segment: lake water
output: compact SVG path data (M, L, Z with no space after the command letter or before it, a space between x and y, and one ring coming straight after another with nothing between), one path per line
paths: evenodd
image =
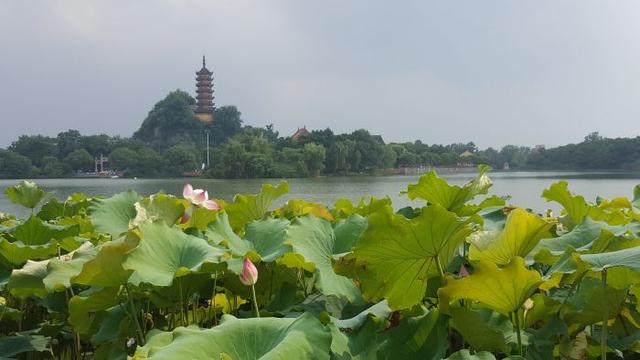
M510 204L531 208L537 211L543 211L548 208L558 209L541 198L542 191L558 180L568 180L570 189L575 193L582 194L589 200L594 200L597 195L609 198L619 196L632 197L633 187L640 182L640 173L585 172L497 172L489 174L494 183L489 194L504 195L511 195ZM44 189L54 192L58 198L63 199L75 192L82 192L93 195L109 196L130 189L144 195L150 194L160 191L180 196L184 182L191 182L195 187L205 188L215 197L231 200L235 193L254 193L259 191L262 184L266 182L277 184L280 179L241 179L231 180L209 179L41 179L35 181ZM355 201L364 196L389 197L394 201L394 207L399 208L412 203L407 197L399 194L408 184L417 182L419 176L380 176L378 177L334 177L311 179L288 179L290 186L290 192L284 199L299 198L331 205L339 198L349 198ZM4 196L4 189L17 183L17 180L0 180L0 211L26 216L27 212L9 202ZM476 176L472 173L440 174L452 183L463 184Z

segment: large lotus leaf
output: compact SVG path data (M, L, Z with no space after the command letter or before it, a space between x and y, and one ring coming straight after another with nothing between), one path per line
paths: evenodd
M477 301L494 310L505 315L508 315L521 307L525 300L535 291L542 281L540 275L537 271L527 269L524 260L519 257L514 257L508 264L501 269L489 261L481 261L476 265L475 270L471 275L458 279L448 276L444 286L438 290L440 301L439 305L443 310L447 310L451 302L461 299L467 299Z
M13 203L22 205L22 206L33 209L46 197L50 195L36 185L35 183L27 181L23 181L16 185L5 189L5 196Z
M473 261L480 260L487 260L502 265L508 263L514 256L524 257L532 250L541 239L550 236L549 231L552 225L548 223L536 215L528 212L523 209L519 208L510 212L506 222L505 228L494 238L479 238L483 240L471 241L469 259Z
M576 293L567 300L567 310L563 311L562 317L572 330L582 329L584 326L600 322L604 319L606 314L608 319L613 319L620 313L627 294L626 289L616 289L609 287L603 288L599 280L589 278L585 278L581 283Z
M386 330L378 339L380 346L376 359L428 359L439 360L444 357L449 347L448 338L448 327L446 317L441 315L438 309L428 310L422 306L418 306L410 311L406 311L402 313L400 321L398 325Z
M71 278L72 283L86 285L106 287L119 286L125 284L133 270L123 268L123 264L129 251L131 251L137 244L137 239L128 237L124 237L115 241L108 242L100 245L97 252L93 258L83 264L81 272Z
M44 222L35 216L31 216L26 222L16 227L12 233L13 238L27 245L41 245L46 244L53 239L58 240L66 237L78 235L79 228L77 225L73 226L67 226L55 225Z
M191 273L176 279L169 287L150 287L144 292L148 292L150 300L158 307L170 308L197 293L203 298L208 296L213 290L213 281L210 274L204 273Z
M450 307L451 318L450 325L462 335L465 341L469 343L475 350L498 351L507 353L511 350L511 346L507 342L507 337L510 334L515 336L513 329L513 325L508 317L488 309L474 309L463 307Z
M533 308L529 309L524 320L524 328L533 327L537 322L546 323L557 314L561 307L561 302L540 293L537 293L531 296L531 300L533 303Z
M54 241L48 243L44 245L26 245L21 241L10 242L9 240L0 237L0 256L2 257L14 265L20 265L29 260L45 259L57 253L57 243Z
M85 292L74 296L68 301L69 316L68 321L78 333L86 334L89 330L95 317L90 315L98 311L106 310L118 304L119 300L118 294L121 288L115 287L108 288L91 288Z
M447 268L463 241L471 232L468 221L463 220L439 205L435 204L425 208L419 216L410 220L401 215L393 214L390 207L369 217L369 226L355 246L353 254L343 258L342 263L351 263L352 271L346 271L338 264L341 272L355 276L360 283L363 296L370 301L378 301L386 297L392 309L408 308L421 302L427 288L427 279L439 274L438 259L443 269Z
M337 359L361 360L377 358L376 354L380 346L379 335L385 330L386 324L386 318L391 314L391 310L388 306L386 300L384 300L368 308L351 318L347 319L338 319L331 317L331 323L329 324L332 334L332 342L331 346L332 358Z
M94 344L100 344L115 341L119 339L122 341L125 336L133 336L135 329L130 316L127 315L123 306L115 306L106 310L100 319L99 326L95 334L91 338L91 342Z
M42 280L48 292L63 291L71 286L71 278L82 272L82 266L96 255L97 250L91 242L86 242L76 251L59 257L50 259L47 268L48 275Z
M9 278L7 286L11 294L17 297L24 298L32 296L43 297L47 294L43 281L43 280L47 275L47 265L50 260L44 260L42 261L29 261L20 269L13 270Z
M355 316L347 319L338 319L331 317L332 322L340 329L356 330L363 325L366 320L370 315L374 315L381 318L385 318L391 313L391 309L390 309L386 300L382 300L366 309L361 312Z
M233 255L240 257L246 256L248 252L253 252L257 253L262 261L269 262L275 261L291 248L288 245L284 244L287 228L289 224L289 220L279 219L267 219L249 222L246 226L245 233L245 239L242 239L237 235L232 230L228 220L228 216L223 212L218 215L218 219L208 227L207 238L215 244L220 244L224 245L230 249Z
M633 194L634 196L632 204L635 208L640 209L640 185L636 185L634 188Z
M110 234L113 238L127 231L131 220L135 219L137 214L135 204L140 198L136 192L129 190L129 191L118 194L108 199L99 199L95 200L95 204L90 209L91 212L90 217L97 231Z
M148 217L154 220L159 219L163 220L168 225L173 225L181 217L185 210L186 202L185 200L177 198L174 196L161 193L157 193L139 201L140 206L144 211Z
M621 250L603 253L580 255L581 260L591 264L593 271L602 271L614 267L622 266L640 272L640 246L633 247Z
M480 173L476 178L463 186L451 185L444 179L438 176L436 172L432 171L422 176L417 184L410 184L406 192L409 198L413 200L417 198L425 200L431 204L436 204L440 205L446 209L458 213L460 213L467 202L479 195L486 194L493 183L486 174L489 169L488 167L480 167ZM478 207L475 211L481 210Z
M175 276L182 276L192 271L198 271L205 263L219 263L219 257L223 254L221 250L210 245L203 239L186 234L176 227L169 227L162 222L141 224L139 228L141 236L139 245L128 256L123 265L124 269L134 271L129 280L133 284L147 283L158 286L167 286L171 285Z
M566 213L576 225L581 223L586 215L588 214L590 207L582 195L573 195L568 189L568 185L566 181L560 181L553 184L547 189L543 191L542 197L549 201L554 201L560 204L565 209Z
M38 213L39 218L46 221L66 217L71 217L80 214L84 209L88 208L91 204L92 199L81 193L74 193L67 198L63 203L54 198L51 199L44 204Z
M371 214L375 213L387 207L392 207L392 202L389 197L378 199L373 197L366 199L362 197L356 206L350 199L340 199L336 200L334 207L332 210L332 215L337 219L347 218L352 215L357 214L366 217Z
M588 217L586 217L583 222L576 226L569 232L555 238L549 238L541 240L532 251L532 254L537 254L545 248L553 255L561 255L570 246L575 249L580 251L585 250L589 250L601 237L603 230L611 230L615 229L604 222L595 221ZM612 235L620 235L620 233L608 233Z
M270 211L273 204L277 199L289 191L289 187L288 183L283 181L277 187L270 184L264 184L260 193L255 195L249 194L239 194L235 196L233 202L224 206L225 211L229 214L229 217L232 228L236 231L241 231L245 224L253 220L258 220L263 218L266 213Z
M216 220L218 215L218 211L214 211L207 209L203 207L194 207L192 210L191 216L186 224L181 224L182 229L195 228L201 231L205 231L210 224Z
M180 358L193 360L226 359L329 359L329 351L331 340L331 334L319 321L309 314L305 314L296 319L290 318L262 318L238 319L226 314L220 325L210 329L186 328L178 328L172 332L151 332L146 345L137 349L133 357L135 359L175 359Z
M314 264L318 277L316 285L324 295L333 295L344 298L352 302L360 298L360 294L354 282L349 278L336 274L332 267L333 248L336 241L336 236L330 223L323 219L311 216L306 216L298 219L290 226L287 234L288 242L291 246L294 252L303 256L305 261ZM285 265L288 265L285 260Z
M275 210L273 214L277 217L282 217L289 218L300 217L306 215L311 215L322 218L329 221L333 221L334 219L331 213L326 206L320 203L309 202L301 199L292 199L287 201L285 205Z
M341 220L335 225L334 230L336 238L333 249L334 255L351 251L353 247L367 227L368 224L367 219L358 214L354 214L347 218L348 219Z
M332 336L331 349L331 358L339 360L361 360L376 359L378 350L380 346L378 339L378 334L384 330L384 320L373 316L366 316L362 325L355 329L350 329L342 330L335 324L331 323L327 325L331 331Z
M254 249L261 257L262 261L269 262L274 261L283 255L286 251L290 250L289 246L284 244L287 234L287 229L290 221L282 219L266 219L248 223L245 229L245 239L251 244Z
M14 336L4 336L0 337L0 358L5 359L12 358L16 355L27 352L40 352L47 351L50 338L40 335L18 335Z

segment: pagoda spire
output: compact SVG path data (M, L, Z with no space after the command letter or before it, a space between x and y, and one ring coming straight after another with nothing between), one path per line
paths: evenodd
M213 73L206 68L206 59L203 54L202 61L202 68L196 72L196 104L194 110L197 118L204 122L209 122L213 121L214 102L213 89Z

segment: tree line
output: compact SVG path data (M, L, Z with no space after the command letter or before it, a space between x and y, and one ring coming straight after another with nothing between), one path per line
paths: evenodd
M488 148L481 151L473 142L444 145L420 142L386 143L380 135L374 135L363 129L344 134L336 134L330 129L314 130L296 139L289 136L281 136L272 125L261 128L243 125L241 114L235 106L223 106L215 110L214 122L206 124L196 119L191 109L195 101L188 93L178 90L169 94L152 108L139 129L129 138L102 134L85 136L74 130L63 131L55 137L37 135L22 135L6 149L0 149L0 178L12 178L65 177L94 170L94 158L104 155L109 159L108 166L111 170L122 172L128 177L180 177L186 172L198 171L206 160L206 134L209 133L210 153L210 165L202 175L217 178L303 177L389 173L391 169L427 167L474 167L483 163L497 169L538 169L587 170L600 169L623 170L640 170L640 137L608 139L594 133L587 135L583 142L549 149L509 145L500 149Z

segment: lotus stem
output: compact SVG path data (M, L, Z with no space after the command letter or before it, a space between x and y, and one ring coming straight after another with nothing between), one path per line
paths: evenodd
M211 314L211 310L213 310L212 323L213 326L216 326L217 324L216 301L216 299L217 289L216 291L217 285L217 271L214 275L213 296L212 303L209 310L210 310L210 316Z
M136 326L137 331L139 335L141 345L145 345L145 336L140 325L140 323L138 319L138 315L129 289L127 284L125 283L124 285L130 307L133 320Z
M442 280L444 280L445 277L443 268L438 255L437 254L434 258L436 263L439 274Z
M252 287L253 303L257 319L258 318L260 318L260 315L257 300L255 289L255 287L254 285L250 286Z
M608 313L608 309L606 306L603 308L604 312L604 317L602 325L601 334L601 359L606 360L607 356L607 345L608 319L609 315ZM607 269L603 269L601 275L603 291L604 289L606 292L607 283Z
M519 355L523 357L523 351L521 335L520 322L518 312L517 310L513 312L514 321L515 319L514 323L516 330L517 340Z

